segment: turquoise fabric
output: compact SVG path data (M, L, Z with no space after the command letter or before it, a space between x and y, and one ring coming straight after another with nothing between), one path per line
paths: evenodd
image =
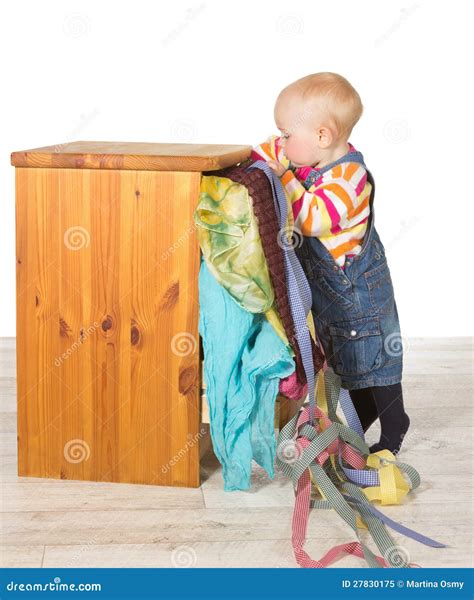
M274 478L274 466L276 447L274 424L275 399L278 393L280 379L288 376L295 371L295 363L286 346L262 313L251 313L242 308L216 280L202 257L199 275L199 332L202 338L204 354L204 377L210 416L210 429L214 452L223 466L224 491L249 489L251 482L252 458L265 469L270 478Z

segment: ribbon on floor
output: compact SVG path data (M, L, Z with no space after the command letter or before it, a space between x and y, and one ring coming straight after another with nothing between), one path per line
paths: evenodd
M308 407L304 407L280 432L277 447L277 467L293 481L296 496L293 517L293 531L292 540L295 557L299 565L306 568L323 568L347 554L352 554L365 559L370 568L395 568L419 566L415 563L409 563L387 530L386 526L423 544L438 548L447 546L395 522L370 504L377 499L382 505L401 504L405 496L420 484L419 474L412 466L398 462L392 453L385 449L371 455L364 439L348 426L343 424L335 414L337 406L333 398L339 397L338 378L330 368L319 373L317 389L326 396L324 401L318 396L315 414L319 422L314 426L309 425ZM311 559L304 549L310 508L334 509L353 530L359 540L335 547L319 560ZM375 555L359 536L359 529L368 529L382 556ZM356 480L364 482L371 480L375 485L366 488L348 481L347 472ZM334 421L319 408L320 403L325 403ZM311 488L320 499L311 498ZM318 382L320 377L325 379L324 385ZM339 460L329 460L337 456Z

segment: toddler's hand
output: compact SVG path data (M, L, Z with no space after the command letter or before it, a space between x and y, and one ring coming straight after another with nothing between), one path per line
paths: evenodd
M287 169L284 165L277 161L271 160L267 163L269 166L275 173L277 175L280 177L287 171Z

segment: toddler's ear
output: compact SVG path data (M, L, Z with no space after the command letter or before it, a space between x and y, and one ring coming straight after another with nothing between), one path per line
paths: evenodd
M317 137L318 143L321 148L326 148L330 146L334 141L334 137L333 133L330 128L326 127L320 127L315 132Z

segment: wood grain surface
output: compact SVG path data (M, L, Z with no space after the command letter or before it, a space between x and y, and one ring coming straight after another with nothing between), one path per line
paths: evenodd
M199 251L192 216L199 192L201 173L106 169L28 168L16 167L17 366L18 392L18 476L182 486L199 486L200 369L198 325L198 283Z
M248 145L167 143L76 141L72 142L13 152L11 156L11 164L18 167L98 169L180 171L209 171L216 170L239 163L249 157L252 147Z

